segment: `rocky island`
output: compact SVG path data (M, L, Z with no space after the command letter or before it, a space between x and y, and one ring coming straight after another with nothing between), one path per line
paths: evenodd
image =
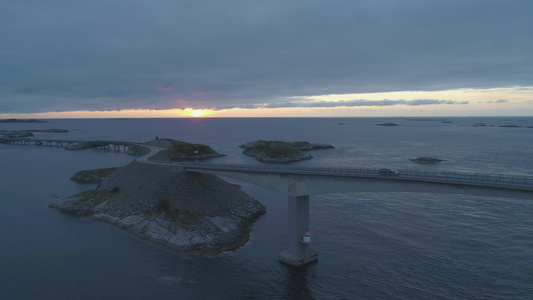
M48 122L43 120L29 119L0 119L0 123L46 123Z
M380 124L375 124L378 126L388 126L392 127L397 126L401 126L395 123L382 123Z
M157 138L154 140L150 141L145 144L164 148L168 150L159 151L154 157L150 158L154 160L165 161L172 161L203 160L211 158L225 156L225 154L221 154L215 151L209 146L201 144L193 144L181 141L170 139L163 139Z
M334 149L333 145L323 144L313 144L306 141L289 142L279 141L270 141L260 140L241 145L240 148L244 148L243 154L251 156L262 162L273 163L286 163L304 160L313 158L310 154L303 152L306 151L321 149Z
M422 164L437 164L447 160L440 159L436 158L428 157L417 157L419 158L409 159L415 163Z
M170 248L201 253L215 254L224 251L233 250L243 245L248 239L254 222L266 212L265 206L242 191L238 187L212 175L181 172L176 166L169 164L154 164L134 161L125 166L114 170L87 170L82 177L91 175L106 176L96 189L83 192L79 194L57 200L49 206L66 213L82 216L109 223L131 233L136 236Z
M55 129L48 129L40 130L36 129L32 130L0 130L0 142L8 142L12 139L17 139L33 137L35 132L54 133L63 133L68 132L68 130L62 129L57 129L53 128Z

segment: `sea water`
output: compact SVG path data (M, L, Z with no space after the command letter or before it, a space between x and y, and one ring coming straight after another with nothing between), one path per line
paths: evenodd
M243 190L267 206L267 214L256 223L249 242L240 249L214 256L202 256L167 250L138 239L119 229L105 224L61 213L47 206L57 198L94 188L94 184L81 184L68 180L78 170L122 166L135 159L122 152L98 150L68 151L56 146L0 145L0 298L5 299L310 299L531 299L533 292L533 202L525 199L480 197L456 194L406 193L339 193L311 197L310 228L313 235L312 246L320 254L318 263L302 268L290 268L278 262L279 253L287 247L287 209L286 196L247 183L232 181L241 185ZM228 156L211 159L209 163L262 164L243 154L239 145L256 140L304 141L332 144L337 149L312 151L313 159L292 164L296 166L328 166L498 173L519 176L533 176L533 127L533 118L502 118L330 118L200 119L71 119L51 120L47 123L0 123L0 130L67 128L68 133L34 133L38 137L54 139L146 141L159 137L205 144ZM437 165L417 165L408 159L429 156L449 160ZM400 126L376 126L390 121ZM515 125L523 127L499 127L502 125Z

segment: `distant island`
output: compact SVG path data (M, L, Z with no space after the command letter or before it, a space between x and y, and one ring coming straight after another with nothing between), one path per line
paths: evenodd
M497 127L513 128L533 128L533 126L527 126L511 125L501 125Z
M502 124L504 125L499 125L496 127L507 128L533 128L533 126L525 126L510 124ZM488 125L485 123L476 123L471 126L476 127L494 127L497 125ZM460 125L463 126L468 126L466 125Z
M417 157L419 158L409 159L415 163L422 164L437 164L443 162L448 160L445 160L436 158L428 157Z
M453 123L445 119L441 119L423 118L414 118L410 119L407 119L407 121L415 121L430 122L434 121L438 122L449 123Z
M313 144L306 141L289 142L281 141L275 141L257 140L259 141L249 142L238 147L243 148L243 154L254 157L261 162L272 163L287 163L310 159L314 157L303 151L309 151L319 149L334 149L334 146L327 144Z
M19 139L33 137L35 132L54 133L65 133L70 131L63 129L34 129L32 130L0 130L0 142L4 143L8 142L12 139Z
M26 120L22 119L0 119L0 123L46 123L48 122L43 120L29 119Z
M242 191L238 187L212 175L180 172L174 165L144 163L136 160L123 167L80 171L71 179L80 182L102 183L95 189L57 200L49 206L69 214L87 217L111 224L149 241L175 249L212 254L235 249L243 245L248 239L255 220L267 212L265 206ZM134 152L154 155L150 159L168 161L168 157L155 155L146 147L142 146Z
M375 124L378 126L401 126L395 123L383 123L381 124Z

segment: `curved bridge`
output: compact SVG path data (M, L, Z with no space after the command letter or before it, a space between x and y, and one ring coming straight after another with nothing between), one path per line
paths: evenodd
M292 266L298 266L317 261L318 255L316 251L312 250L303 235L309 228L309 195L344 192L413 192L467 194L482 196L533 199L533 177L490 174L447 172L437 172L402 170L396 172L385 169L341 168L302 167L298 168L286 166L278 167L255 165L224 165L197 163L176 163L182 171L204 173L231 178L254 184L277 191L288 196L288 250L280 254L280 261Z
M304 167L248 165L229 165L194 163L176 163L187 171L205 173L227 177L254 184L277 191L283 194L297 196L344 192L421 192L470 194L486 196L524 197L533 196L533 176L512 176L508 175L455 172L437 172L413 170L400 170L393 172L387 169L352 168L342 167Z

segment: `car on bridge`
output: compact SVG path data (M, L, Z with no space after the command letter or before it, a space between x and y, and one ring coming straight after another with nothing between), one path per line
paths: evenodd
M394 171L390 169L379 169L378 171L379 175L388 176L397 176L400 174L396 171Z

